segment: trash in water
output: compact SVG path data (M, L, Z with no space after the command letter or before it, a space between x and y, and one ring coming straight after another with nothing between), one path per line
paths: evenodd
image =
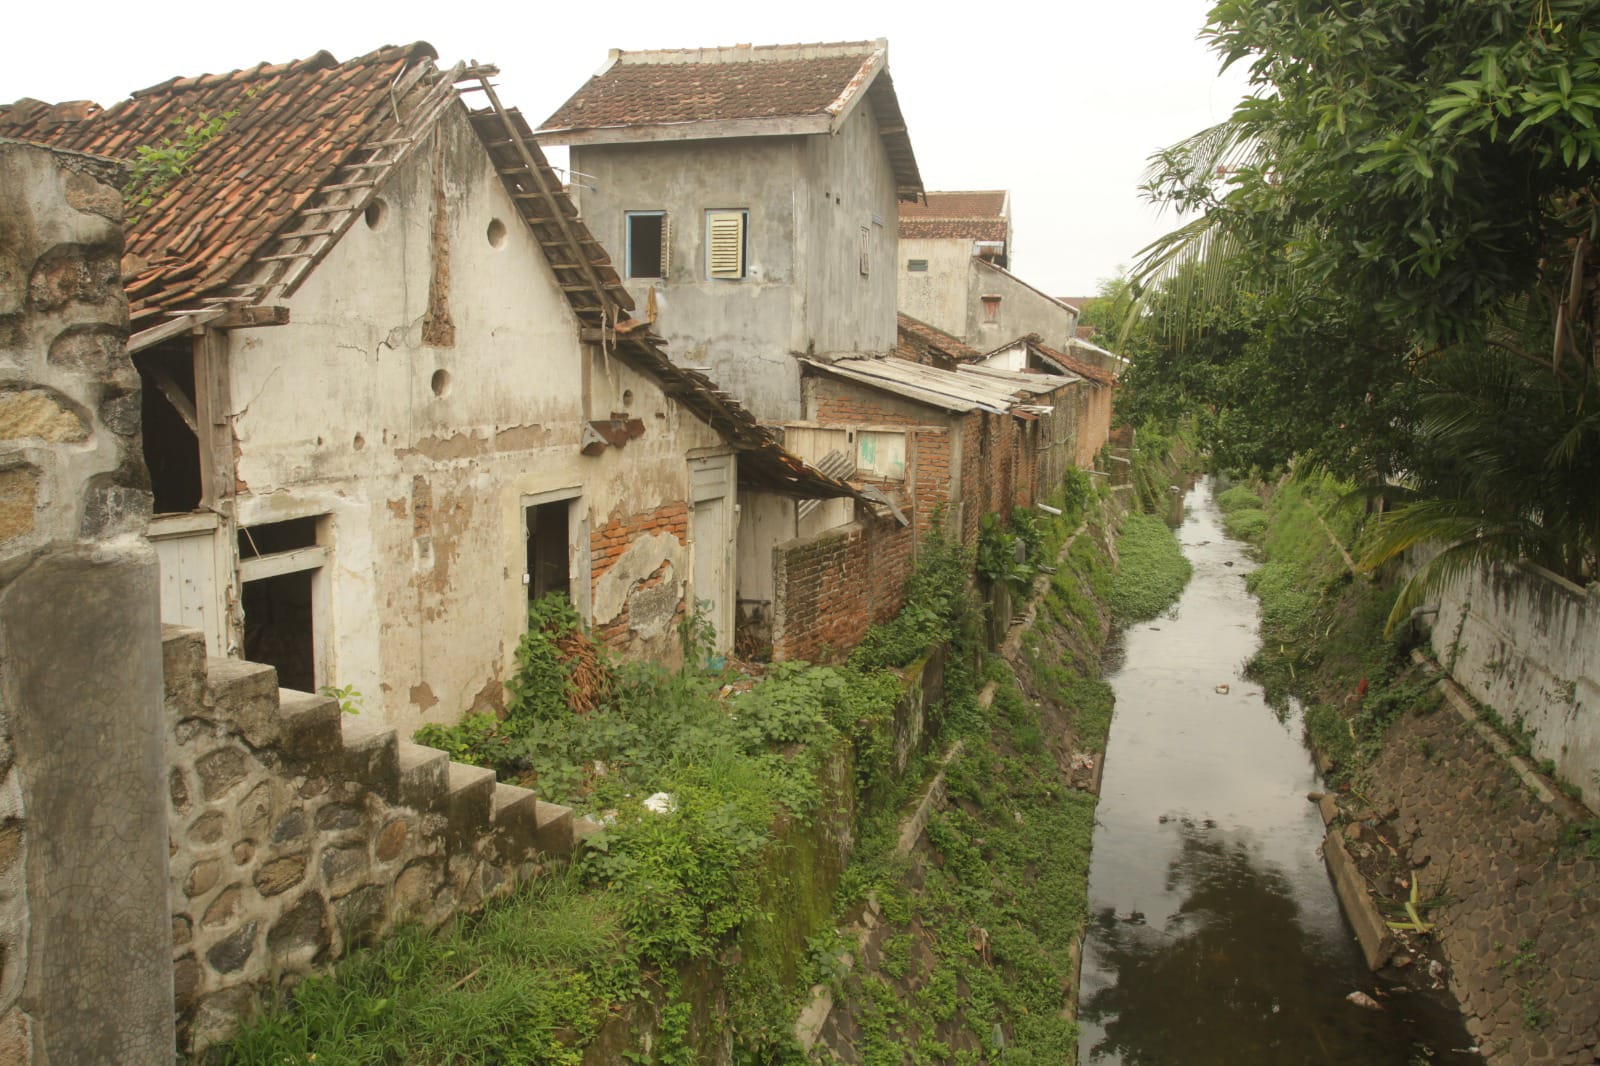
M1355 991L1344 997L1350 1002L1365 1009L1380 1010L1385 1009L1374 999L1362 991Z

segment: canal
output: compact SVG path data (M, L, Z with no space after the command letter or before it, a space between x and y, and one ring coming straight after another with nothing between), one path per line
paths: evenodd
M1089 888L1091 913L1080 989L1081 1063L1151 1066L1294 1066L1304 1063L1374 1066L1480 1062L1456 1016L1422 995L1378 983L1366 970L1319 855L1323 823L1305 794L1320 787L1296 714L1280 720L1242 670L1257 645L1257 607L1243 580L1253 566L1245 545L1227 538L1207 480L1192 489L1178 536L1195 572L1177 605L1163 617L1127 629L1109 676L1117 697L1094 839ZM1385 1009L1366 1009L1345 999L1355 990L1374 995Z

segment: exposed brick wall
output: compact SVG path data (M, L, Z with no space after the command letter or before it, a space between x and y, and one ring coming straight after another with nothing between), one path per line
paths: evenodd
M774 658L820 661L836 658L860 641L871 621L870 566L868 545L870 519L783 544L774 549L775 612L773 638Z
M671 501L650 510L626 515L616 512L590 534L590 574L596 636L610 648L638 656L658 657L671 651L676 628L689 610L682 592L687 579L690 505L684 501Z
M1076 462L1079 467L1087 469L1093 466L1095 457L1109 439L1112 411L1113 387L1085 383L1080 390L1081 402L1077 424Z
M688 545L688 529L689 507L685 501L674 501L662 505L652 510L625 516L614 512L604 525L592 530L590 540L591 568L591 580L596 581L606 573L639 537L658 532L671 533L683 545Z

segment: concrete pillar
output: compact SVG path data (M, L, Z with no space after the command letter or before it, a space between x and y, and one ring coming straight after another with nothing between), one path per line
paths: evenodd
M151 502L140 449L138 377L126 354L127 308L120 281L122 203L116 164L92 157L0 140L0 1062L28 1065L171 1063L174 1049L158 572L154 551L143 536Z

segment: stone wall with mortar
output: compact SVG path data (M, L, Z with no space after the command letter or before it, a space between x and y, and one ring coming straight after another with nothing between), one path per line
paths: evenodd
M87 1062L170 1063L172 1055L171 971L166 914L166 834L160 735L160 667L156 555L141 535L151 509L138 433L139 381L126 353L127 307L120 281L122 176L115 164L92 157L0 140L0 682L0 1061L21 1066Z
M226 1038L274 984L308 975L403 921L435 925L511 890L572 851L573 825L570 809L540 801L529 790L496 781L493 771L450 762L445 752L400 741L394 729L342 711L336 700L278 688L274 668L241 660L208 658L201 632L167 625L163 632L170 829L170 919L179 1046L195 1052Z
M1534 758L1553 761L1558 775L1580 788L1590 809L1600 809L1600 583L1585 590L1535 566L1513 568L1480 569L1450 586L1434 599L1439 609L1432 626L1433 652L1468 693L1529 732Z

